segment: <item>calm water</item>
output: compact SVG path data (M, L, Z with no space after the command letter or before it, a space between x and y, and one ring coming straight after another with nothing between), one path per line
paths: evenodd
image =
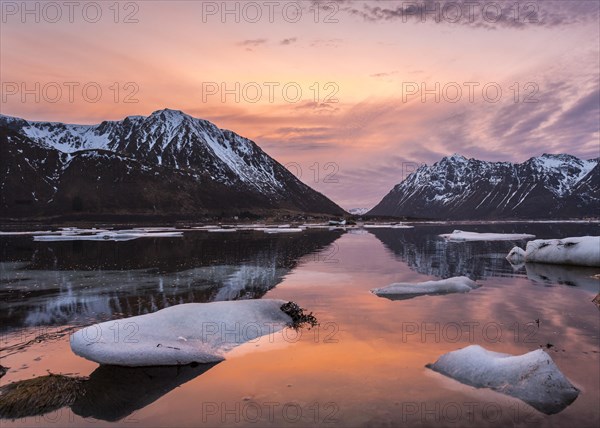
M84 426L103 425L138 426L378 426L597 426L600 419L600 311L591 301L599 290L599 281L589 278L600 270L537 265L513 267L503 258L517 242L450 243L436 236L454 230L532 233L542 238L600 234L598 224L496 224L492 225L424 225L411 229L379 229L344 231L310 230L296 234L267 235L260 232L221 234L186 232L183 238L143 239L124 242L33 242L32 237L0 237L1 364L11 368L0 382L4 384L54 373L89 376L86 396L66 407L41 415L2 421L2 426ZM316 329L270 335L234 350L224 362L208 366L136 369L100 366L72 354L68 341L69 330L95 322L142 314L180 303L254 298L292 299L316 315L321 325ZM493 351L520 354L552 344L548 352L564 374L582 391L576 401L560 413L548 416L516 399L488 390L469 387L424 368L444 353L475 343ZM466 274L483 286L467 294L420 297L399 302L376 297L368 290L401 281L418 281Z

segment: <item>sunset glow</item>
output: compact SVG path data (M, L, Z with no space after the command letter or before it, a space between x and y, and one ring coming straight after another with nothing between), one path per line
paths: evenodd
M3 2L0 32L1 113L33 120L91 124L132 115L146 115L163 108L178 109L249 138L284 165L300 165L302 180L346 208L371 207L419 163L430 163L455 152L485 160L522 161L539 154L566 152L586 159L600 156L598 119L599 105L599 49L598 2L589 1L539 2L535 16L522 4L519 18L515 21L510 2L495 2L507 8L498 20L479 16L485 3L475 10L473 19L464 16L456 23L452 8L440 9L440 23L433 12L421 19L417 14L400 13L408 2L277 2L272 12L263 3L169 1L114 2L100 2L102 15L96 23L96 12L83 3L69 14L69 8L60 2L61 18L43 2L35 2L40 9L24 15L20 2ZM259 9L262 18L253 22ZM223 15L225 6L233 13ZM424 100L421 89L429 90ZM503 90L495 103L496 91Z

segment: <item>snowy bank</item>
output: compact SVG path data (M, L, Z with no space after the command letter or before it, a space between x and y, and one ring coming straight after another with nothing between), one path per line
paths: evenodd
M98 363L125 366L185 365L192 363L206 363L222 361L226 352L241 344L281 330L292 323L292 318L280 309L287 302L280 300L242 300L224 302L180 304L152 313L93 325L78 331L71 336L70 345L75 354Z
M371 290L372 293L380 297L384 297L393 300L402 300L425 295L440 295L454 293L465 293L470 291L479 287L474 281L464 276L434 281L429 281L418 283L395 283L383 288L376 288Z
M525 239L534 238L536 235L526 234L515 234L493 233L485 233L471 232L458 230L454 230L451 234L441 234L440 236L448 240L455 241L492 241L515 240L521 240Z
M517 247L513 248L506 258L512 263L524 261L528 263L532 262L554 264L559 264L600 267L600 236L585 236L583 237L570 237L562 239L544 240L534 240L527 243L525 251Z
M465 348L442 355L435 363L425 366L431 369L465 384L480 388L490 388L495 391L518 398L545 414L554 414L563 410L577 398L579 392L561 372L547 353L540 349L521 355L516 356L489 351L477 345L472 345Z

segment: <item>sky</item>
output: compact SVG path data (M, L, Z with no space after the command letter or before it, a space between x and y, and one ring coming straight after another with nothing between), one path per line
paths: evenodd
M0 113L33 120L88 124L121 119L129 115L146 115L163 108L178 109L250 138L307 184L325 194L344 208L371 208L395 185L422 164L431 164L453 153L484 160L521 162L544 153L569 153L585 159L600 157L600 2L595 0L541 1L285 1L39 1L0 1Z

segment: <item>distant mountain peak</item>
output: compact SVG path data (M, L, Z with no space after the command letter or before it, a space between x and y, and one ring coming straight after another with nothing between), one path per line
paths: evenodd
M544 153L539 157L546 158L554 158L570 160L571 159L578 159L574 156L569 154L561 153Z
M160 109L153 112L152 115L164 113L167 114L175 115L179 115L188 116L188 114L187 114L182 111L177 109L163 108L164 109Z
M583 160L568 154L544 154L521 163L499 162L489 162L473 159L467 161L465 157L456 154L444 158L430 166L422 166L391 190L368 214L389 216L454 219L533 218L598 217L600 213L600 170L597 160Z
M534 159L550 160L554 160L564 162L569 162L581 160L573 155L567 154L562 153L556 154L545 153L540 156Z
M459 162L466 161L467 161L467 158L457 153L455 153L450 156L449 155L449 159L456 161L461 161Z
M348 212L353 215L363 215L369 211L369 208L351 208L353 209L349 209Z
M187 114L180 110L177 110L165 108L166 109L157 110L151 113L147 118L159 118L163 120L182 120L188 118L193 118Z
M447 156L445 156L433 165L444 164L459 165L468 163L469 160L465 157L457 153Z

